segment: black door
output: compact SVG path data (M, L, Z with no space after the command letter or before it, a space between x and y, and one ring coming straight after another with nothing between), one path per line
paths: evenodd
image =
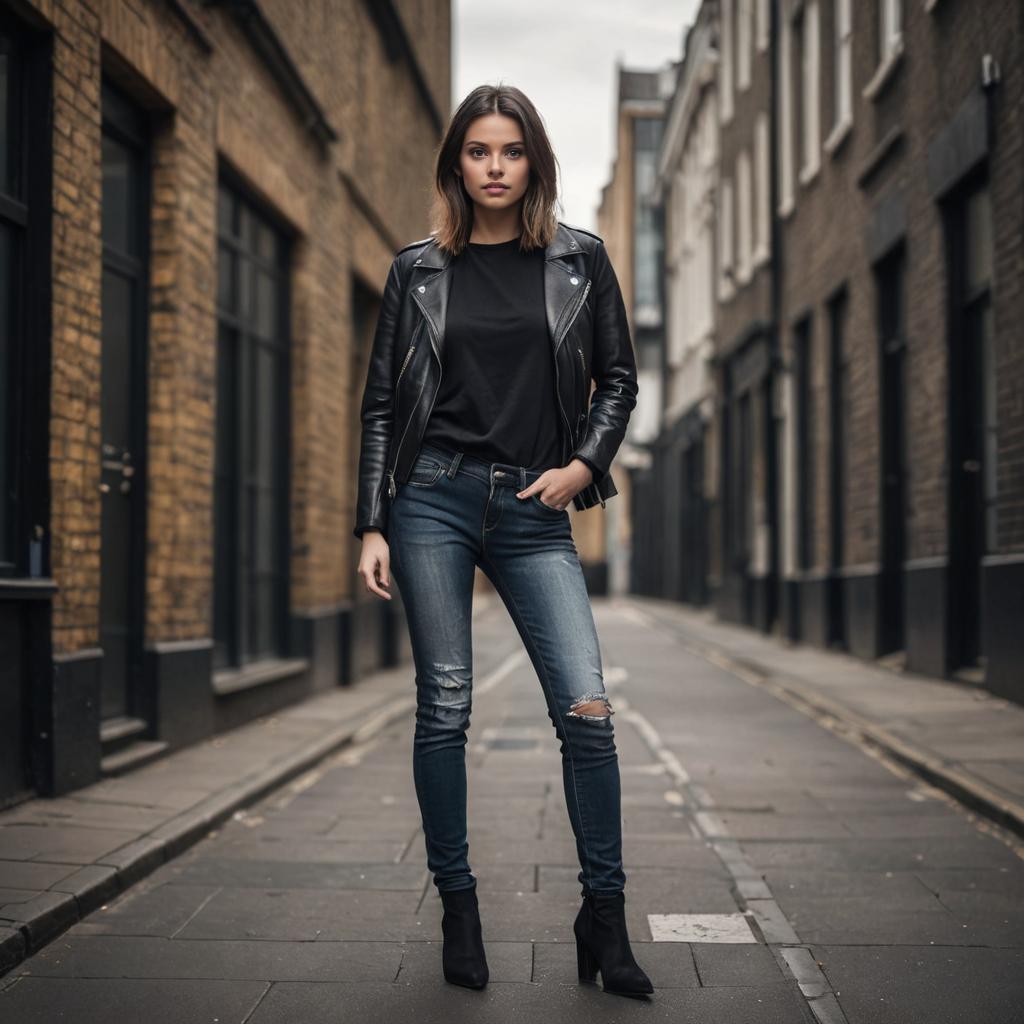
M146 308L148 196L147 150L143 114L110 84L103 82L102 193L102 238L103 242L102 311L100 492L102 505L100 638L103 650L102 713L104 720L137 718L142 710L136 695L142 655L144 587L144 509L143 460L146 407Z
M945 210L950 273L951 318L949 366L950 521L949 662L951 668L966 669L979 667L982 655L981 630L981 576L990 508L994 498L994 460L985 457L987 440L994 436L995 384L992 353L994 337L989 289L991 272L991 216L987 186L969 185Z
M905 383L905 340L902 323L903 251L898 249L878 265L878 307L880 347L881 549L879 647L882 653L901 650L904 645L904 603L903 566L905 555L905 439L904 435Z

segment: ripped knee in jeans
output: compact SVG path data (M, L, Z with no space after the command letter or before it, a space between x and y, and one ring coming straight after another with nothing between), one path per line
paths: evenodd
M567 716L592 721L603 721L609 719L614 712L607 697L602 693L595 692L586 694L576 700L567 712Z

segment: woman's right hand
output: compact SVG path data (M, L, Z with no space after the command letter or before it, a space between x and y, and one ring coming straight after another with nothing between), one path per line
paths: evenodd
M362 548L357 572L363 577L367 590L390 601L392 595L381 588L390 586L390 575L389 570L390 556L389 545L381 532L377 530L368 530L362 534Z

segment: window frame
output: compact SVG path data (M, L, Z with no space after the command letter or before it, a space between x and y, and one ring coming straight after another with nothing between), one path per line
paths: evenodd
M291 382L293 351L290 324L291 237L283 223L252 197L236 176L223 166L218 181L217 399L214 510L215 563L212 620L215 674L287 657L289 652L290 574L291 449L292 417ZM255 504L258 499L249 461L256 449L254 409L259 408L258 377L252 370L260 353L269 350L278 358L274 387L279 432L271 453L273 474L271 535L276 548L271 553L271 575L277 578L271 611L274 640L269 651L259 651L253 641L252 624L255 597L250 591L259 559ZM277 293L272 338L259 337L255 323L258 280L269 274ZM271 259L260 254L256 247L260 229L269 230L276 252ZM222 223L220 205L225 195L231 199L230 230ZM225 249L231 279L225 283L220 259ZM228 362L234 371L229 385L221 375ZM222 301L224 287L231 288L230 303ZM232 473L223 473L221 458L231 465ZM240 231L240 217L248 219L249 227ZM247 294L251 308L239 309ZM226 534L235 540L234 548L227 546ZM242 277L250 275L248 294ZM230 410L221 406L230 399ZM218 495L221 486L228 492Z

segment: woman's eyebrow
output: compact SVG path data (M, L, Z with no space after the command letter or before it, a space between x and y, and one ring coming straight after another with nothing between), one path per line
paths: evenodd
M466 144L466 146L479 146L483 148L489 148L487 144L476 140L469 140ZM520 140L515 140L517 141L505 143L504 148L511 146L522 146L525 144Z

